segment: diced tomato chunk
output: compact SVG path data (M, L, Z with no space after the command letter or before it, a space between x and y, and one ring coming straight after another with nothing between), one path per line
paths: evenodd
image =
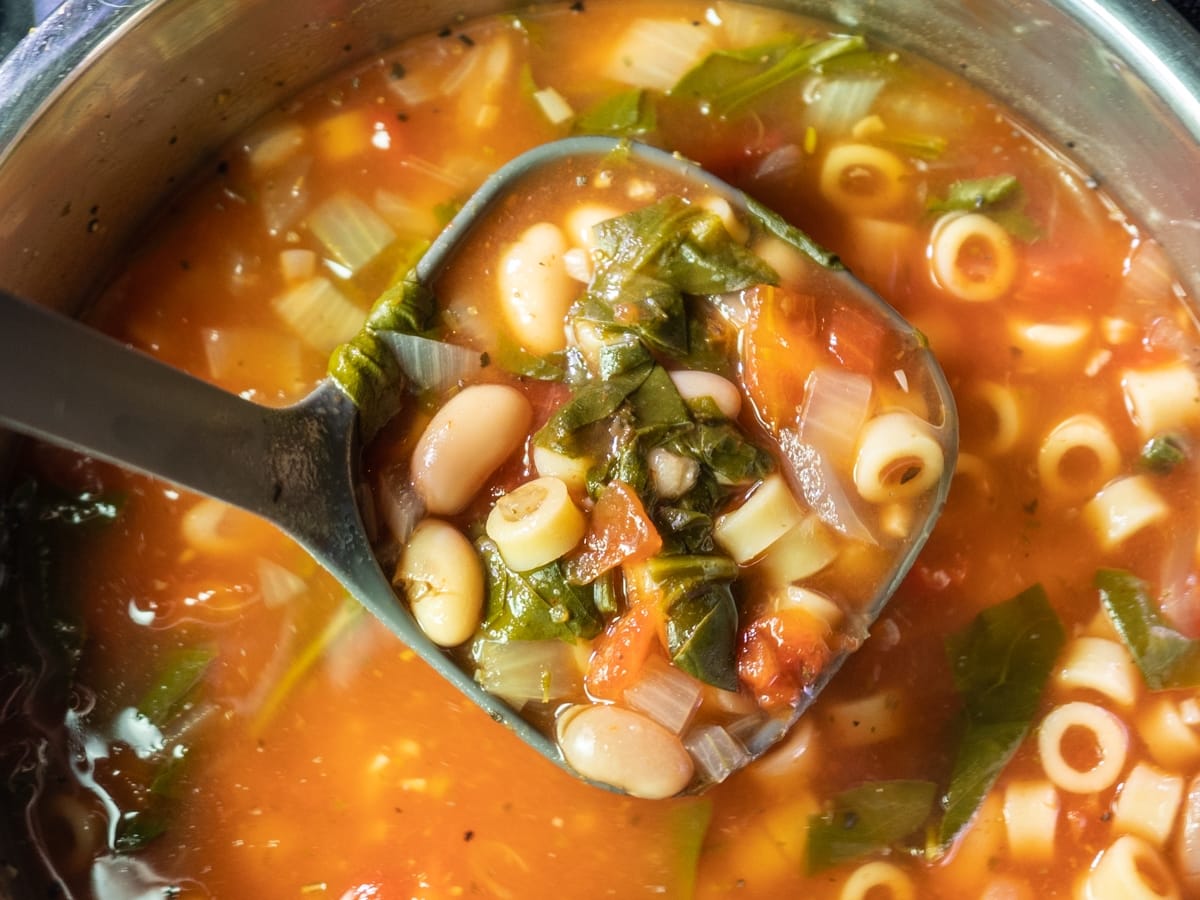
M877 368L882 354L885 335L884 324L877 318L859 308L843 304L836 304L831 311L826 338L828 350L846 369L859 374L872 375Z
M743 632L738 649L738 669L740 680L753 691L760 705L767 709L796 703L805 688L811 685L829 661L832 652L824 639L822 626L806 613L796 610L775 613L755 619Z
M580 551L565 562L568 580L578 584L588 584L606 572L626 562L636 562L645 560L659 552L662 546L661 538L636 492L629 485L615 480L602 491L591 514L589 528Z
M650 653L658 640L657 611L647 603L632 607L610 622L604 633L597 639L585 679L585 687L593 698L615 701L620 700L625 689L636 681Z
M794 421L797 406L803 399L806 378L817 361L811 347L817 326L812 299L783 287L760 286L746 293L749 315L743 334L743 380L757 413L771 429Z

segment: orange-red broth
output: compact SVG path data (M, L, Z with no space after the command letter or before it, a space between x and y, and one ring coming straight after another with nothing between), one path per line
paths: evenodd
M889 609L787 747L698 799L642 802L588 788L530 753L442 683L372 621L349 612L335 586L298 551L265 527L234 512L190 542L184 532L209 510L159 484L45 449L32 453L31 469L73 488L125 493L123 515L77 549L88 641L76 693L97 699L71 720L90 740L78 784L44 793L38 805L41 832L67 885L108 896L175 884L187 895L326 896L762 896L838 896L855 865L804 876L806 821L835 792L871 779L917 777L947 783L956 705L942 643L981 610L1041 581L1070 634L1110 635L1091 582L1098 565L1126 567L1174 596L1170 611L1190 631L1196 529L1192 461L1153 482L1170 515L1106 550L1080 512L1084 499L1059 500L1041 488L1037 448L1056 423L1082 410L1096 413L1114 435L1122 475L1135 471L1141 441L1123 398L1121 371L1188 359L1196 332L1161 256L1090 182L984 95L914 60L890 58L879 66L885 80L860 140L901 148L889 138L932 133L946 142L932 160L895 150L904 163L904 194L865 223L822 198L817 182L821 159L854 123L805 125L796 93L782 87L745 116L720 121L688 103L661 101L651 139L689 155L770 202L845 258L930 337L962 405L965 460L942 521ZM97 320L105 329L171 362L267 403L294 399L322 375L326 348L306 347L281 327L269 303L285 289L279 252L318 246L300 216L270 231L261 206L289 193L310 206L340 189L387 207L382 190L425 211L421 227L397 218L392 229L429 235L439 222L433 207L460 199L487 171L525 147L562 134L520 91L526 78L555 88L578 110L621 87L602 73L632 19L628 5L592 4L458 26L414 42L311 94L224 153L216 173L175 203L104 298ZM952 853L937 861L895 858L922 896L1068 896L1097 856L1117 838L1111 809L1121 781L1094 794L1058 793L1061 806L1050 856L1012 856L1002 801L1011 782L1044 777L1036 743L1029 737ZM187 757L167 831L138 856L116 859L106 847L113 816L144 801L148 765L111 733L112 716L143 692L156 661L172 648L204 642L219 651L204 680L205 715L186 737ZM924 201L957 179L1005 172L1018 176L1037 239L1014 242L1018 267L1011 288L993 302L956 301L931 277ZM1041 709L1082 697L1115 710L1132 741L1122 780L1144 760L1191 781L1200 759L1194 733L1165 751L1144 729L1162 703L1186 703L1190 691L1151 697L1139 682L1133 708L1063 684L1053 675ZM749 17L734 6L640 5L640 17L688 24L716 46L760 44L781 28L814 28L772 13ZM308 164L304 175L255 172L252 150L285 122ZM395 249L338 287L365 311L403 252ZM1076 323L1085 336L1054 353L1026 337L1022 322ZM883 732L856 728L853 702L875 697L891 715ZM301 590L266 591L276 566L301 576ZM1178 811L1161 853L1177 868ZM772 152L797 147L792 166L762 165ZM412 78L453 91L423 97ZM503 74L473 69L474 57L491 59ZM1015 399L1017 428L1001 413Z

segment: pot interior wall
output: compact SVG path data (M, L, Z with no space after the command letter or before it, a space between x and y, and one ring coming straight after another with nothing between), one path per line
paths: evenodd
M0 287L65 311L78 312L161 201L203 166L213 164L216 149L267 110L356 59L367 58L408 35L435 30L463 17L490 13L509 5L502 0L460 0L453 6L434 0L162 0L120 10L83 0L69 0L0 70ZM956 69L1013 105L1063 145L1165 244L1193 295L1200 296L1200 102L1199 51L1191 59L1144 59L1144 47L1121 52L1087 30L1099 22L1086 0L796 0L776 3L816 17L828 18ZM1183 85L1194 94L1175 93L1165 102L1154 92ZM1193 80L1173 83L1170 69ZM1173 22L1163 10L1162 29Z
M460 0L453 8L432 0L340 0L155 0L121 7L69 0L0 66L0 261L0 287L69 313L79 312L159 202L212 158L217 148L267 110L354 60L368 57L401 39L513 5L502 0ZM1013 105L1064 146L1163 242L1192 294L1200 296L1200 133L1200 41L1167 9L1133 8L1135 0L1027 0L1018 4L1002 0L777 0L772 4L839 23L956 69ZM0 460L5 459L6 436L0 431Z
M0 260L0 286L60 309L76 311L158 202L205 162L222 143L268 109L353 60L369 56L402 38L505 7L503 0L464 1L452 8L427 0L328 4L314 0L171 0L97 15L89 4L70 0L0 71L0 103L11 112L0 126ZM1165 243L1193 293L1200 294L1200 180L1200 99L1175 91L1182 122L1114 51L1053 3L945 0L880 4L875 0L796 0L778 4L828 19L915 51L963 73L1015 105L1062 143ZM1086 23L1089 6L1072 0L1072 12ZM1133 60L1145 49L1126 50Z

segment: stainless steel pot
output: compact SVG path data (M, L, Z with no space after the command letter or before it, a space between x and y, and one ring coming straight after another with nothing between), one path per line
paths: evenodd
M492 12L508 5L502 0L460 0L453 6L431 0L293 0L284 4L267 0L68 0L0 66L0 286L58 308L74 308L84 299L157 201L193 172L224 140L296 90L409 34L438 28L457 16ZM1200 38L1165 4L1136 0L792 0L778 4L864 30L868 35L912 49L970 77L1020 110L1074 153L1164 243L1194 293L1200 293L1200 57Z
M161 198L214 160L216 148L267 110L305 86L404 37L512 5L494 0L328 0L70 0L18 46L0 67L0 286L59 309L79 311ZM775 4L840 23L874 38L915 51L964 74L1023 112L1039 129L1067 147L1167 248L1192 294L1200 295L1200 37L1164 4L1138 0L781 0ZM26 869L6 888L22 897L37 877ZM5 894L4 847L0 845L0 897Z

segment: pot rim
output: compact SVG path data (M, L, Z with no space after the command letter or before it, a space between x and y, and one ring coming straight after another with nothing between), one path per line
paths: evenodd
M0 108L7 113L0 117L0 162L45 104L68 82L71 73L108 42L117 40L124 29L168 0L130 0L126 3L96 3L91 0L66 0L24 38L0 64ZM1048 0L1049 4L1082 25L1151 89L1196 142L1200 145L1200 34L1174 8L1158 3L1148 5L1142 0Z

